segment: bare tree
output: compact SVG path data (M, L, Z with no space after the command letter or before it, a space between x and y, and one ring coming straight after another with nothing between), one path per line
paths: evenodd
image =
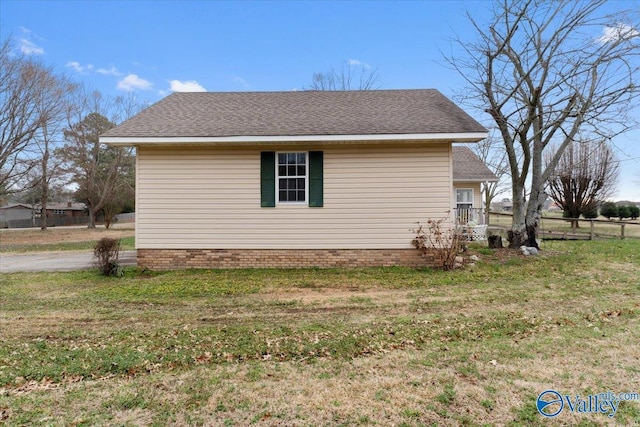
M615 193L619 171L619 165L612 149L603 141L578 140L568 146L550 177L548 181L548 189L549 195L563 210L566 216L573 218L577 218L582 214L597 208L598 203L610 197ZM551 161L549 153L546 157L547 162ZM578 226L577 221L573 226Z
M487 112L495 122L504 142L510 169L513 197L513 221L509 235L510 247L525 245L537 247L536 239L542 207L546 197L545 186L566 148L580 132L610 138L627 130L633 123L628 113L640 91L640 70L638 66L640 32L637 23L623 22L624 14L605 15L600 12L606 0L574 1L505 0L496 2L490 24L485 29L468 12L468 17L479 37L475 42L456 41L466 55L453 55L446 59L467 82L467 101ZM527 200L527 183L530 195Z
M109 198L103 207L102 210L105 228L109 229L115 221L116 215L122 212L125 207L134 203L135 197L135 188L134 184L135 180L135 160L131 155L124 158L126 164L122 166L123 175L117 192L114 192L113 197Z
M487 166L499 180L495 182L483 182L481 185L484 196L484 200L487 216L494 197L509 190L509 184L505 181L509 176L509 166L506 152L503 143L492 134L489 137L478 143L473 145L472 149L476 154Z
M304 90L330 91L349 90L370 90L379 88L379 75L377 69L372 69L367 65L350 61L342 63L339 69L333 68L329 71L313 74L311 85Z
M64 77L55 74L53 70L34 60L17 53L10 38L0 44L0 134L1 138L0 155L0 189L7 193L21 190L16 185L36 164L39 154L34 146L36 139L49 131L45 128L54 126L53 122L59 119L59 112L63 105L68 82Z
M133 186L135 162L132 149L120 147L111 147L99 143L100 135L115 126L116 121L124 120L137 111L140 104L135 105L135 98L106 98L96 91L90 93L80 90L76 108L70 112L68 128L64 130L65 145L58 152L65 162L67 172L70 176L70 182L76 184L78 188L75 195L76 199L85 203L89 211L89 228L95 228L96 215L108 205L110 215L123 194L130 194Z
M39 158L38 163L40 177L41 205L41 230L47 230L47 204L50 198L50 188L53 181L61 177L61 160L54 155L56 146L62 142L62 130L67 112L72 108L69 95L75 90L75 86L62 77L51 77L58 80L50 85L50 89L42 92L42 96L51 98L42 100L39 104L40 114L43 118L43 125L35 136L35 146Z

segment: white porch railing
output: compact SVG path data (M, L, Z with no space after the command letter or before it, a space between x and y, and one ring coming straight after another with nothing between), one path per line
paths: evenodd
M454 208L453 211L455 215L455 223L456 227L462 234L466 240L481 241L486 240L487 232L487 225L485 219L485 214L483 208Z
M456 226L469 225L486 225L484 209L480 208L454 208L453 211L455 215L455 222Z

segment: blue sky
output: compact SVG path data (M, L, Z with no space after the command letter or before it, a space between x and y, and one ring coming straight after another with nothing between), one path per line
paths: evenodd
M449 39L457 34L463 38L473 38L463 12L468 8L479 22L489 15L491 3L479 1L370 2L270 1L28 1L0 0L0 37L12 35L24 52L40 57L45 63L106 94L115 95L133 91L143 100L154 102L175 90L202 88L211 91L264 91L299 90L310 84L313 73L326 71L347 62L378 70L380 89L435 88L452 98L464 88L463 79L444 65L440 51L450 51ZM622 168L618 198L640 200L640 163L640 130L615 139ZM612 8L640 8L640 0L610 2Z

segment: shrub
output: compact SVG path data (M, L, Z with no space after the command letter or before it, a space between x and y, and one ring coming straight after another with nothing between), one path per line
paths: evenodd
M419 222L417 222L418 228L411 230L417 235L412 241L412 245L426 256L433 252L436 266L445 270L453 270L456 256L463 248L463 236L453 228L445 227L442 225L449 218L443 218L439 220L428 219L426 228Z
M620 220L622 220L631 216L630 210L628 206L619 206L618 209L618 216Z
M609 219L614 218L618 216L618 207L612 202L605 202L602 206L600 211L601 215L602 215Z
M630 218L634 220L640 217L640 207L634 205L630 205L632 206L629 206L630 216Z
M593 207L593 208L589 210L582 213L583 217L586 219L594 219L598 217L598 209L597 207Z
M100 271L100 273L106 276L113 276L120 277L124 275L124 271L123 267L119 265L120 243L119 239L108 238L106 237L99 240L94 248L94 258L96 258L96 265Z

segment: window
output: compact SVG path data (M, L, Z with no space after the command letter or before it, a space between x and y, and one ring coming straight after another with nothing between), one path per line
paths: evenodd
M276 180L278 189L277 193L278 197L277 202L282 203L305 203L307 200L307 153L293 152L295 153L278 153L277 158L277 176Z
M276 207L276 203L284 205L291 204L306 204L311 208L321 208L324 204L323 200L324 194L323 187L324 171L324 156L322 151L318 151L278 153L274 151L262 151L260 155L260 206L268 208Z
M458 224L467 224L474 221L473 202L473 189L456 189L456 219Z
M456 189L456 207L459 209L469 209L473 207L473 189Z

